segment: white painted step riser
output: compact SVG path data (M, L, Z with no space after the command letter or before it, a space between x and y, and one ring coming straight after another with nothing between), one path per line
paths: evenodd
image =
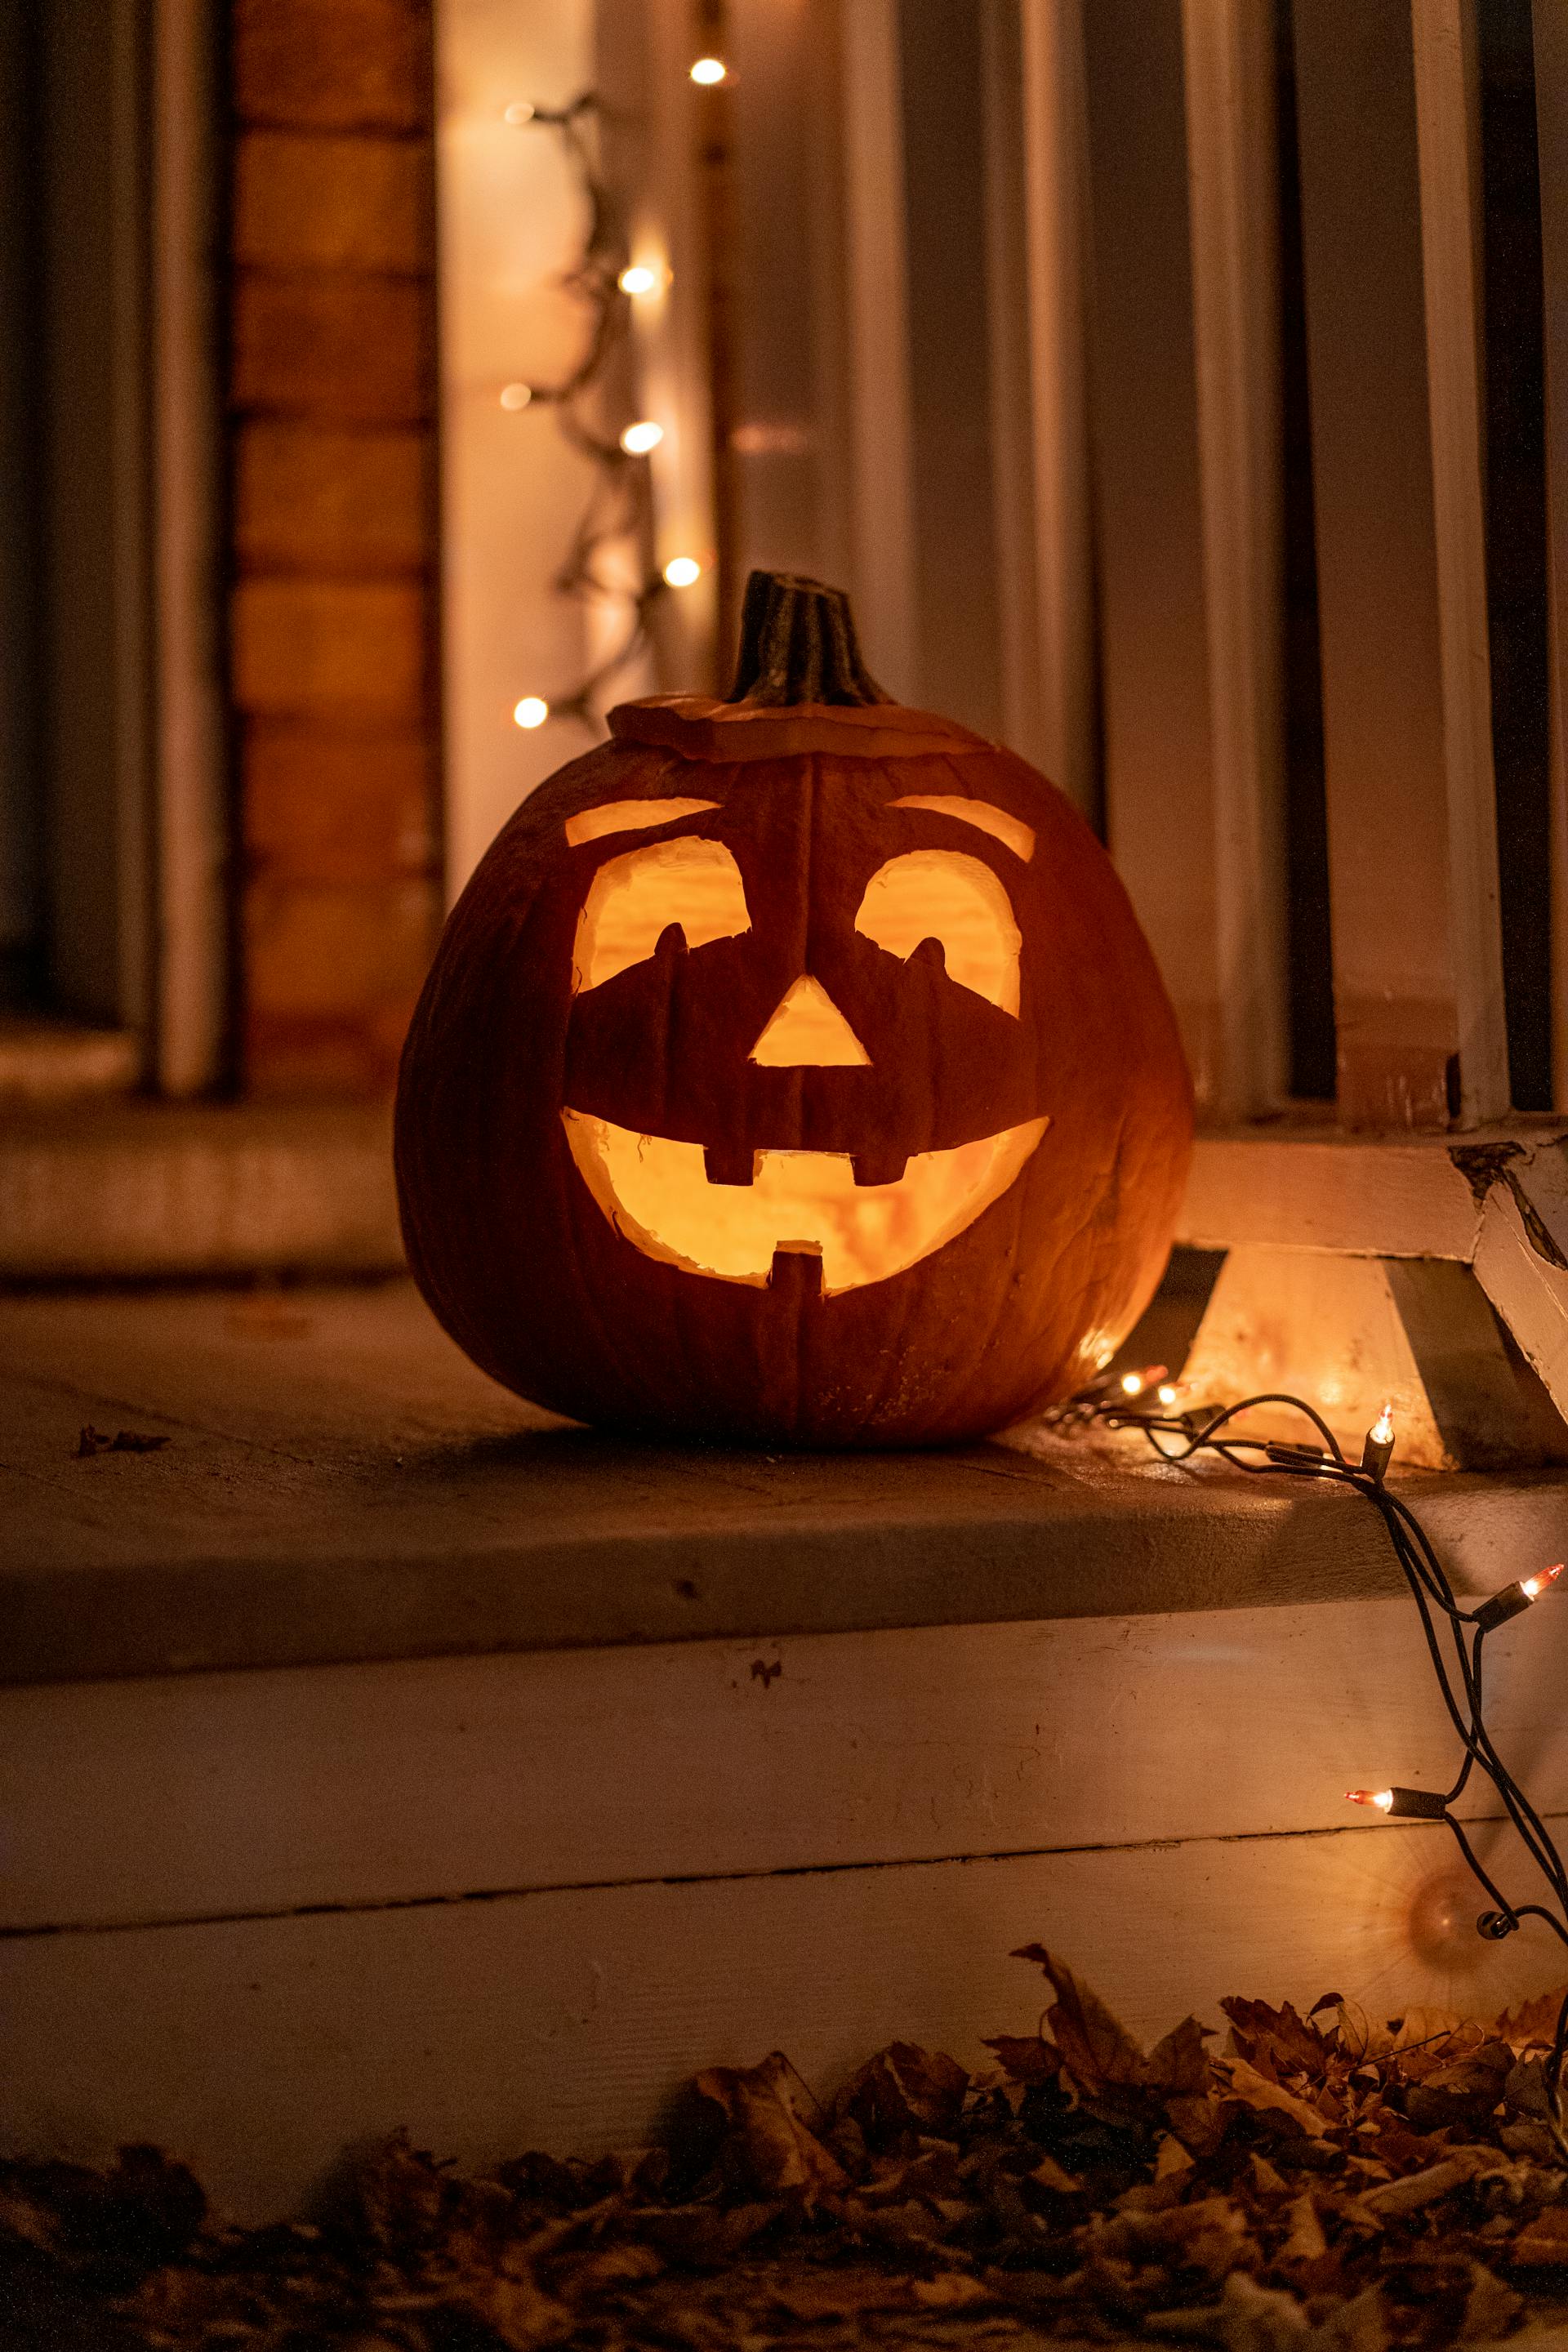
M1038 1974L1006 1955L1025 1939L1044 1938L1070 1957L1137 2031L1149 2038L1192 2007L1215 2023L1226 1991L1307 2001L1335 1990L1386 2013L1417 2000L1488 2012L1562 1976L1554 1947L1524 1932L1500 1947L1473 1936L1474 1901L1439 1828L1387 1826L1334 1835L1184 1843L1163 1848L577 1891L307 1917L15 1939L0 1948L0 2146L99 2159L126 2138L152 2138L192 2161L223 2202L252 2219L297 2204L346 2146L406 2124L417 2144L476 2163L534 2146L586 2149L647 2141L681 2082L705 2063L750 2063L780 2045L823 2092L880 2042L906 2035L980 2063L983 2034L1031 2032L1047 1996Z
M0 1844L0 1927L155 1923L583 1885L1343 1827L1345 1787L1399 1780L1441 1787L1458 1758L1410 1602L1361 1601L1298 1607L918 1629L18 1688L0 1695L5 1835ZM1541 1807L1568 1809L1568 1602L1554 1599L1492 1639L1489 1720ZM1498 1810L1478 1785L1462 1810Z

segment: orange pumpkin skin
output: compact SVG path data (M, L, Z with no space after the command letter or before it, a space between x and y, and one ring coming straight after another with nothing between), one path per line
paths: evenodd
M1105 1362L1149 1300L1168 1255L1190 1150L1193 1100L1173 1014L1110 860L1066 799L1022 761L943 719L889 705L762 707L671 697L612 713L612 740L542 784L503 828L452 913L405 1047L396 1114L396 1170L408 1263L444 1328L484 1370L527 1398L582 1421L690 1438L827 1446L927 1445L989 1433L1072 1391ZM901 1270L823 1293L837 1261L784 1250L742 1278L704 1271L676 1255L585 1181L572 1137L600 1130L708 1149L715 1188L696 1204L717 1226L757 1153L808 1152L854 1157L868 1186L892 1186L903 1163L1047 1120L1011 1181L971 1221ZM686 949L668 931L653 953L574 993L583 911L597 870L631 851L688 837L725 845L740 872L750 928ZM941 955L890 952L859 930L869 877L909 851L938 849L981 863L1001 879L1019 938L1016 1014L947 974ZM853 1065L760 1065L751 1058L763 1031L805 972L846 1019L865 1055ZM975 803L1033 832L1032 856L949 812L889 805L913 796ZM716 803L647 829L566 828L615 803ZM909 1220L889 1189L876 1230Z

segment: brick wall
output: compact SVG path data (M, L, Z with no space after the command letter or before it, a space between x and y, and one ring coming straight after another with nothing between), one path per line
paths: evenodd
M439 921L433 152L430 0L234 0L231 356L232 661L243 849L240 923L243 1079L248 1092L377 1093L386 1088Z

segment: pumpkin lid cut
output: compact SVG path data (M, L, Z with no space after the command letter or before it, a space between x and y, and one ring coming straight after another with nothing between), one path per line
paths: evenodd
M818 751L873 760L993 750L987 740L945 717L898 705L871 677L861 657L846 593L802 575L753 570L744 593L737 672L727 698L670 694L619 705L608 714L613 738L673 748L687 758L729 764Z

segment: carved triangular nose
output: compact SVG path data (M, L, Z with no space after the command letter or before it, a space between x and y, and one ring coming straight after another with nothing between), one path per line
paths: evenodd
M870 1058L847 1020L819 982L805 974L790 986L753 1045L749 1058L755 1064L769 1066L868 1065Z

